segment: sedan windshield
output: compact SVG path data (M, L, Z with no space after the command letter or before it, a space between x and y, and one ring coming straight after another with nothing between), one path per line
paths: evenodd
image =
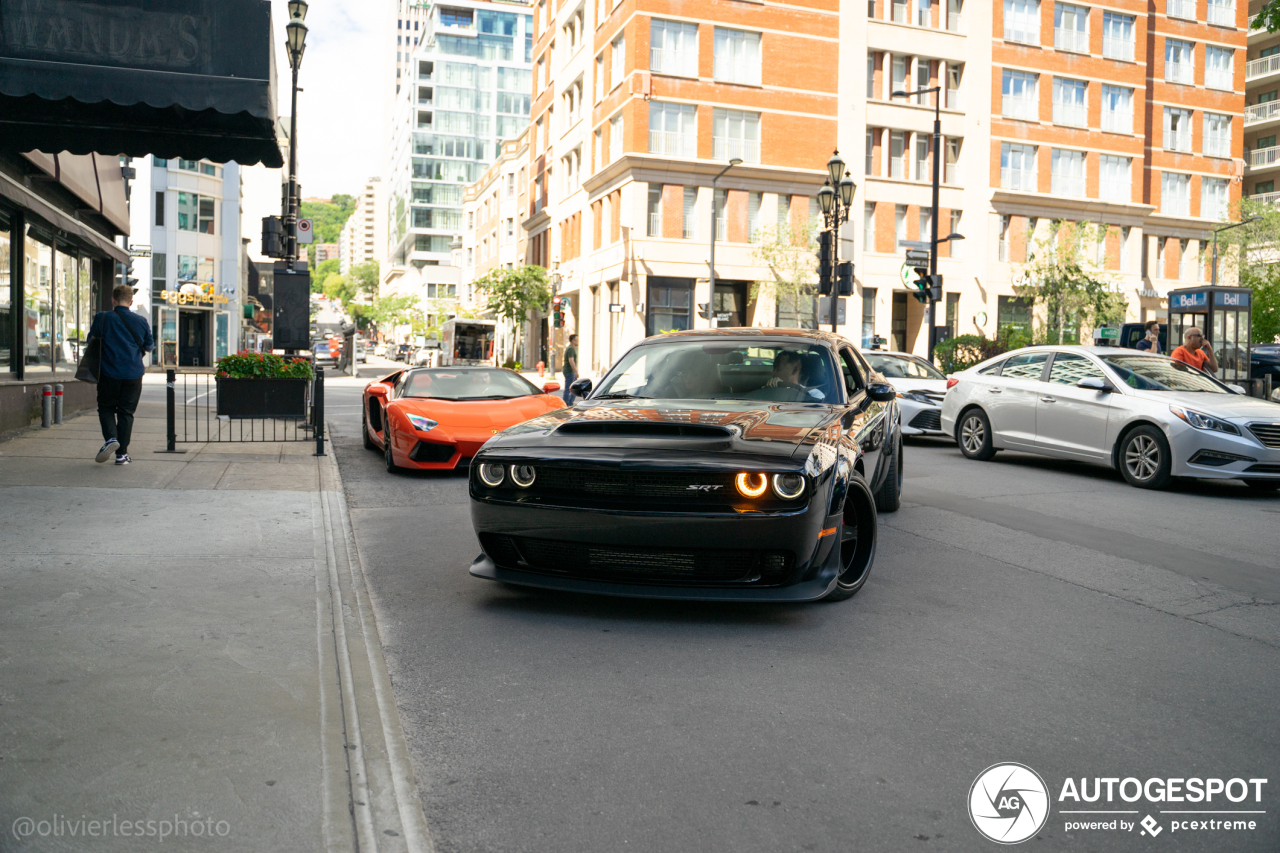
M887 378L932 379L945 380L946 376L923 360L917 358L880 354L872 352L864 352L863 355L873 368Z
M461 370L442 368L415 371L409 375L402 396L456 401L498 399L505 399L544 393L540 389L516 373L502 369L473 369Z
M1231 394L1230 390L1213 379L1182 362L1160 357L1117 355L1101 357L1103 361L1116 372L1123 382L1135 389L1155 391L1186 391Z
M695 399L744 399L778 402L839 403L830 354L825 348L800 342L723 341L701 342L675 339L641 346L628 352L603 380L593 399L632 398Z

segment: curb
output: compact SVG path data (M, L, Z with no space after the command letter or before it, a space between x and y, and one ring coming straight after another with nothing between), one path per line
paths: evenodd
M327 851L386 851L390 853L433 853L434 849L419 797L370 599L364 569L358 552L332 443L326 442L328 455L321 460L321 490L313 500L317 581L317 628L321 654L321 716L324 799L324 842Z

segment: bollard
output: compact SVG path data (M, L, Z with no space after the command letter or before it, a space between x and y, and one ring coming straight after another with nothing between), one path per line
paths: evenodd
M63 424L64 385L60 384L55 384L54 389L54 422L57 426Z
M46 429L51 427L53 400L53 390L51 385L44 385L42 393L42 420L41 427Z
M188 451L176 449L176 402L175 395L176 369L167 369L166 374L166 449L153 451L157 453L185 453Z
M324 449L324 403L323 368L316 367L315 372L313 399L314 433L316 444L316 456L326 456Z

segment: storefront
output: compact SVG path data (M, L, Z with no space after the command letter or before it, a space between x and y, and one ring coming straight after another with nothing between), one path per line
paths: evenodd
M232 318L230 311L235 307L226 296L214 293L212 285L186 282L177 291L160 291L158 304L153 308L153 327L156 331L157 346L153 359L154 364L164 367L208 367L227 354Z

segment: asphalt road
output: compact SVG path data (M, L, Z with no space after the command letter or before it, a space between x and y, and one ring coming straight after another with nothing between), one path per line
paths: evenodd
M378 455L360 448L357 380L327 382L331 431L427 816L438 851L716 851L997 850L973 829L966 806L975 776L997 761L1023 762L1044 777L1055 801L1066 777L1269 778L1261 804L1220 804L1263 811L1253 832L1164 832L1155 840L1133 831L1066 830L1070 808L1138 809L1123 820L1201 818L1159 814L1160 805L1054 803L1035 850L1274 850L1280 842L1280 745L1274 716L1280 693L1280 622L1276 548L1280 497L1251 497L1241 485L1194 483L1156 494L1131 489L1113 472L1004 452L988 463L969 462L944 441L916 442L907 447L904 508L885 517L872 579L850 602L793 606L733 606L619 600L514 590L469 577L466 569L479 550L469 522L465 473L387 475Z

